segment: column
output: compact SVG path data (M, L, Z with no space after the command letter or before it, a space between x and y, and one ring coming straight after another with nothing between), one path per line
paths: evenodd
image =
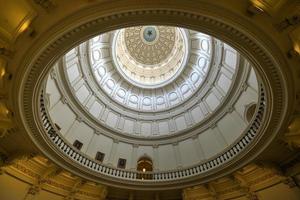
M1 95L0 97L0 138L6 136L13 127L12 118L12 114L10 110L9 110L5 104L5 102L1 100Z
M109 156L108 161L108 165L113 166L113 162L115 161L115 157L117 149L117 148L119 141L114 139L113 142L111 150Z
M130 169L132 170L136 170L137 164L137 152L139 145L135 144L133 144L133 146L131 156L131 165Z
M130 192L128 200L134 200L134 196L133 192Z
M177 168L181 168L182 166L182 162L180 153L178 143L173 143L172 146L173 144L173 148L175 155Z
M300 148L300 117L296 117L298 118L293 119L291 123L289 124L288 129L288 130L284 135L283 139L290 147L295 148Z
M5 70L7 66L7 62L13 58L14 53L13 51L9 49L4 47L0 47L0 77L2 78L6 75Z
M153 145L153 170L155 171L159 171L159 162L158 147L160 146L156 145Z
M155 200L160 200L159 193L155 193Z
M40 192L40 188L37 186L33 186L35 185L31 186L30 187L27 192L24 198L24 200L31 200L35 199L36 195Z
M15 162L22 161L26 161L34 157L36 155L33 153L29 153L25 152L23 153L16 153L12 155L7 155L1 154L0 157L0 167L3 167L8 166L14 163Z
M216 139L220 145L224 147L229 146L229 145L226 140L223 134L220 130L218 126L216 125L218 124L214 124L210 127L215 136Z
M198 137L198 135L196 135L192 137L193 141L193 144L199 159L200 160L201 160L205 159L205 155L200 143Z
M106 186L102 186L101 189L100 193L100 197L99 200L105 200L108 192L107 189L107 187Z

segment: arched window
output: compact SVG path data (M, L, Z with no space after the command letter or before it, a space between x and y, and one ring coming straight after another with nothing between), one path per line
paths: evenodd
M249 105L248 105L245 111L245 117L248 123L250 122L253 117L255 113L256 108L256 104L254 103Z
M144 156L140 158L137 163L137 171L141 172L138 176L138 178L143 179L152 179L152 175L147 173L148 172L154 171L153 170L153 163L151 159L147 156Z

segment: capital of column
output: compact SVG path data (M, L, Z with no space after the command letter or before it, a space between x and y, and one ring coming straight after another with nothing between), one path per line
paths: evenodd
M50 12L57 6L51 1L53 0L34 0L35 4L39 5L39 6L48 12Z
M8 166L16 162L21 161L26 161L34 157L35 156L37 155L33 153L18 153L20 152L10 155L4 155L4 158L2 155L2 159L0 155L0 167L3 167Z
M37 195L40 191L40 187L37 185L32 185L28 190L27 195L32 195L33 196Z
M173 146L178 146L179 143L177 142L172 143Z
M113 140L113 144L114 143L118 144L119 142L119 140L114 138Z
M287 131L284 135L282 139L283 139L283 141L287 143L291 148L300 148L300 118L299 116L295 116L289 125Z
M246 198L250 200L259 200L257 194L254 192L250 192L246 194Z
M0 167L4 166L7 162L8 158L8 156L3 153L0 153Z
M287 177L281 182L287 185L288 186L290 187L288 188L292 188L297 187L297 185L293 178L291 177Z

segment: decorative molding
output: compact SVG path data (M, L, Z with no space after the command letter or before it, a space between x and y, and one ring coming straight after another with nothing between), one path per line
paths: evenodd
M84 122L84 119L80 116L76 116L76 120L80 123Z
M34 3L38 5L42 8L48 12L52 11L56 6L52 0L34 0Z
M35 171L33 171L37 169L31 168L29 166L25 164L27 163L21 164L16 163L8 168L16 170L24 174L25 175L30 177L36 180L36 184L31 185L28 190L27 195L31 195L33 196L37 195L40 191L47 187L47 185L54 187L51 191L60 195L61 195L59 191L64 190L69 193L66 197L68 198L68 197L72 198L73 197L77 194L88 197L101 200L106 198L107 192L107 188L104 186L99 187L99 185L95 185L95 187L98 187L100 191L96 194L79 189L87 182L80 179L76 179L81 181L75 181L73 187L66 186L66 184L55 179L55 177L61 175L62 170L61 168L53 167L46 169L46 173L43 175L41 175ZM24 177L20 176L17 178L24 179ZM73 181L71 178L69 181ZM9 170L9 174L11 173Z
M281 182L289 186L289 188L293 188L298 186L297 185L295 181L292 177L288 177Z
M212 198L216 200L218 199L218 194L214 186L213 182L211 182L207 184L206 187L209 192L210 193Z
M287 18L286 18L279 23L274 26L279 30L277 31L283 31L292 26L295 26L299 24L300 22L300 15L294 15L292 16L291 16Z
M2 57L6 59L7 60L11 59L13 57L14 53L15 52L11 50L3 47L0 47L0 59Z
M50 76L52 79L56 79L57 77L56 73L54 69L53 68L50 72Z
M229 106L227 111L228 113L232 113L235 109L234 106L230 105L232 106Z
M67 104L68 104L68 102L67 98L62 96L61 99L62 103Z
M281 177L273 173L269 170L261 172L262 168L260 167L251 167L251 170L247 171L248 170L243 170L234 172L231 176L224 177L219 180L211 181L207 184L192 187L183 189L183 200L203 199L207 198L220 199L226 199L230 197L230 199L240 198L242 196L250 200L257 200L258 198L257 193L265 189L281 183ZM245 168L249 167L250 165L245 167ZM209 196L206 194L209 193Z

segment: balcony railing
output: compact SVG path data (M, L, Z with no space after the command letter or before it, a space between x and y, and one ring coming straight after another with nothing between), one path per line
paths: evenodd
M44 95L42 90L40 97L40 106L41 120L46 134L55 145L60 150L68 157L72 160L93 171L105 175L122 179L140 181L169 181L176 180L198 175L217 167L229 161L242 151L247 146L248 146L258 133L260 129L264 116L266 105L266 99L264 90L261 84L257 111L254 118L253 118L242 137L232 146L224 152L204 162L191 167L181 169L177 170L153 172L144 172L120 169L116 168L100 163L95 160L90 158L86 155L84 155L63 139L61 135L54 125L50 118L45 105Z

